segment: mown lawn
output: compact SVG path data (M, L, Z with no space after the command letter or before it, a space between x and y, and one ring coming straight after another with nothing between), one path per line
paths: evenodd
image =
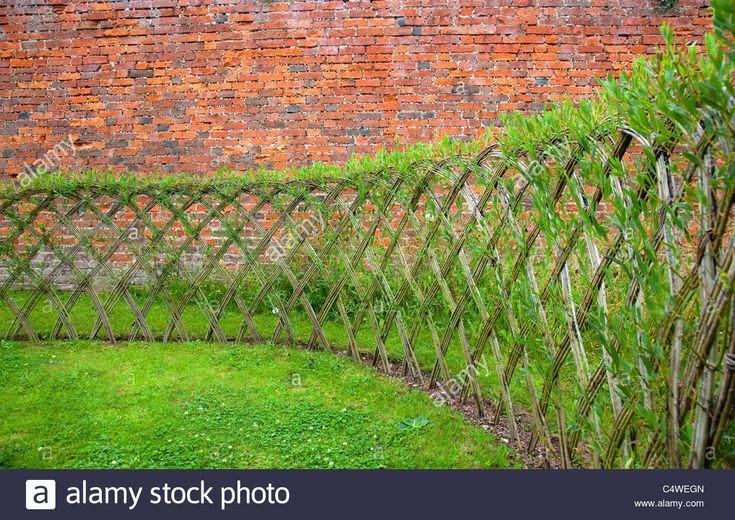
M271 345L227 345L196 342L163 344L137 342L112 346L90 341L56 341L37 345L15 342L0 342L0 467L7 468L504 468L516 465L508 448L500 441L447 408L436 408L428 396L348 360L323 352L311 352Z

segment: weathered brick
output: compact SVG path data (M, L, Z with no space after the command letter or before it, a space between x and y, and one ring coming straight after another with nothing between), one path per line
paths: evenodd
M511 7L474 0L453 3L388 0L380 2L262 2L254 0L218 3L216 10L196 2L175 8L170 0L151 0L119 4L85 0L52 4L53 16L11 8L4 13L3 37L0 43L0 69L5 97L11 99L0 116L3 129L1 176L15 175L74 134L83 145L53 166L80 169L112 167L115 171L182 170L205 173L225 165L240 170L257 165L271 167L300 165L317 160L344 162L353 152L368 153L400 141L429 140L440 134L471 138L496 121L502 110L534 111L553 98L590 95L598 77L625 70L637 54L651 52L661 40L658 27L664 19L687 41L701 41L711 22L706 3L696 0L679 0L679 8L662 16L649 0L608 0L604 2L528 0Z

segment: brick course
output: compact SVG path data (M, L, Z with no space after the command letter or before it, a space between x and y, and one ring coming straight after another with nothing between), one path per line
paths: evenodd
M293 2L218 0L133 0L129 1L1 0L0 5L0 176L11 177L42 163L54 168L210 172L217 168L284 167L319 161L341 163L353 153L368 153L397 142L427 141L443 134L471 138L498 119L498 112L512 110L532 111L561 96L582 96L593 92L597 77L627 68L634 56L651 52L660 41L658 25L667 20L684 41L700 40L711 24L706 1L680 0L678 8L661 13L656 0L385 1Z

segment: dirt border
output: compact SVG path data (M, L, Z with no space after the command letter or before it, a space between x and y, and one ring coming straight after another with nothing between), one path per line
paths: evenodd
M497 437L512 450L515 458L523 463L527 469L556 469L560 467L553 458L551 464L545 456L545 451L538 442L534 450L523 449L530 446L533 426L530 414L524 410L515 410L518 434L521 446L517 446L513 440L507 417L501 414L494 414L497 405L487 398L483 397L484 416L480 416L477 406L469 398L463 401L445 393L442 397L446 406L462 414L465 419ZM365 353L360 353L361 364L380 374L400 381L409 388L421 391L434 400L441 392L437 389L430 389L428 385L430 373L423 371L423 383L416 378L406 375L401 375L402 361L393 359L388 360L388 371L383 367L373 363L373 356ZM335 350L331 352L338 357L356 361L346 350ZM294 347L305 350L306 344L296 344Z

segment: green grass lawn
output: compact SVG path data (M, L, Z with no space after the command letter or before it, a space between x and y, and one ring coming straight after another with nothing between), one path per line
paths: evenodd
M41 296L30 315L29 320L42 343L53 341L59 343L51 334L59 316L46 296ZM88 295L82 294L69 314L79 338L88 338L98 317ZM483 363L488 369L478 372L478 379L483 396L494 402L500 402L500 385L496 369L496 361L487 347ZM181 323L190 339L201 339L207 336L208 324L199 306L191 301L183 310ZM135 320L126 303L121 300L107 312L115 335L120 338L128 338ZM436 355L429 328L421 329L414 345L415 355L422 370L428 372L433 369ZM157 297L152 305L146 319L155 340L161 340L171 319L170 313L162 300ZM253 322L262 338L270 339L279 322L279 315L272 312L272 303L262 305L253 316ZM314 327L298 306L288 317L294 341L305 343L310 337ZM24 340L24 329L19 327L9 306L0 300L0 339L4 336ZM242 312L232 303L224 311L220 321L222 329L228 340L234 342L243 320ZM327 319L323 326L325 335L334 349L347 350L348 338L343 325L338 318ZM445 355L450 376L454 376L466 367L456 333ZM531 409L526 384L526 377L516 377L509 383L514 405L527 410ZM373 355L376 345L374 334L366 319L355 335L357 346L362 354ZM403 357L403 346L395 325L383 341L388 354L394 361ZM9 294L19 307L24 307L31 295L29 291L12 290ZM538 369L530 371L540 389L545 373ZM141 308L145 299L145 291L132 293ZM67 305L70 292L58 291L57 298ZM183 345L175 329L172 338L174 345ZM106 340L106 334L103 328L96 337L101 340ZM550 424L555 427L554 410L550 410ZM61 339L65 338L68 332L63 326L60 331ZM510 347L512 340L502 337L505 347ZM109 296L106 292L99 295L104 303ZM572 410L575 403L570 400L564 403ZM571 381L563 380L563 384L577 384L572 376ZM287 338L282 334L279 342L284 342ZM520 427L530 428L530 423ZM474 325L479 328L479 319ZM542 349L537 345L536 350Z
M458 412L435 407L428 396L348 360L325 352L310 352L270 345L226 345L197 342L163 344L139 343L120 344L113 347L90 341L54 341L39 346L20 342L0 342L0 467L7 468L504 468L516 465L508 448L492 435L466 421Z

